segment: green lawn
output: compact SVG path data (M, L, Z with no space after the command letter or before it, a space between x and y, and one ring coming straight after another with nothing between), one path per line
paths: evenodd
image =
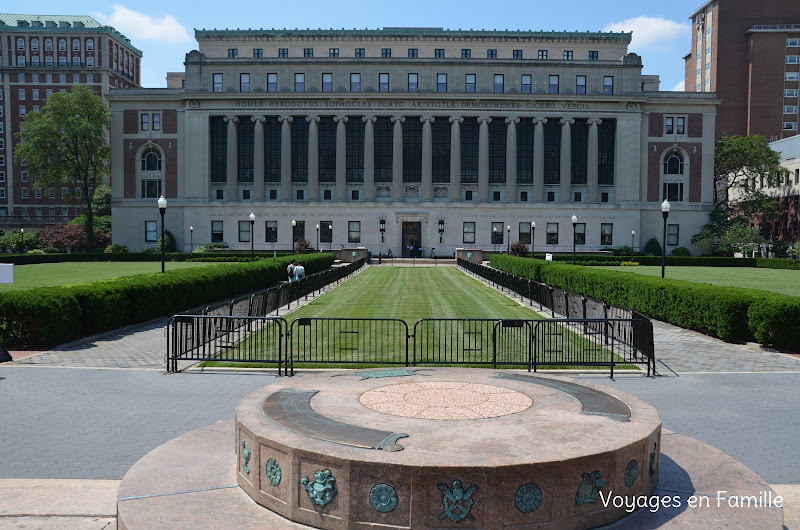
M161 262L64 262L29 265L14 266L14 284L0 284L0 292L26 289L36 287L79 284L147 273L161 272ZM201 266L218 265L220 263L206 262L165 262L165 270L175 270Z
M800 270L790 270L759 268L729 267L711 267L667 266L665 270L665 278L683 280L714 285L727 286L764 290L794 296L800 296ZM621 272L661 277L661 266L606 266L601 268Z

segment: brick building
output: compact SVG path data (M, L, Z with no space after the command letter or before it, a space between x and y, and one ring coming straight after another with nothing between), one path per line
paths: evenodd
M719 107L716 124L716 136L760 134L773 141L797 134L800 80L800 2L783 0L708 0L691 15L693 34L691 52L685 56L685 91L716 93L722 101Z
M106 96L112 88L139 87L141 51L132 46L129 40L111 27L102 25L91 17L81 16L0 14L0 230L28 227L36 228L55 222L65 222L82 212L79 203L64 201L71 191L67 188L36 189L33 185L33 175L29 175L23 161L17 162L14 158L14 147L18 142L16 136L26 113L39 110L52 92L69 91L74 84L92 87L98 94Z

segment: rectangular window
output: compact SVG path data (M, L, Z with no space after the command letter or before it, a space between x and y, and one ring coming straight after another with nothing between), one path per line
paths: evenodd
M67 58L64 56L60 56L59 59L59 66L62 67L66 67L67 63Z
M414 48L409 48L408 51L408 58L417 58L418 56L418 49Z
M281 58L288 58L288 48L279 48L278 53L278 57Z
M250 225L249 221L238 221L238 242L250 242Z
M487 58L489 59L493 59L497 58L497 50L495 49L487 49Z
M156 243L158 238L157 233L157 221L151 220L153 221L145 221L145 242L152 243Z
M389 73L379 73L379 92L389 92Z
M503 233L504 227L503 223L497 222L491 222L491 243L496 245L499 244L503 244L504 240Z
M223 73L213 73L213 81L212 92L223 92Z
M23 187L22 189L21 187L21 198L24 199L28 199L29 194L28 189L27 187Z
M54 199L56 195L55 192L55 188L52 188L52 187L48 189L48 198L53 199Z
M294 92L305 92L305 77L304 73L296 73L294 76Z
M384 58L391 58L391 48L382 48L381 51L381 57Z
M586 223L577 223L574 225L575 229L575 245L584 245L585 243Z
M526 74L521 76L521 93L531 94L532 89L532 76L530 75Z
M270 243L276 243L278 239L278 225L277 221L265 221L265 242Z
M263 58L263 49L253 49L253 58Z
M331 58L335 58L339 57L339 48L329 48L329 57Z
M359 73L351 73L350 76L350 92L361 92L361 77Z
M22 171L20 175L21 175L21 181L24 182L28 182L28 175L27 171ZM0 165L2 165L1 163Z
M475 222L463 222L463 228L462 232L463 234L462 239L463 243L475 244Z
M797 123L795 122L783 122L783 129L786 130L797 130Z
M798 110L798 106L784 106L783 109L783 113L786 114L797 114Z
M408 73L408 92L418 92L418 73Z
M785 80L788 81L796 81L800 80L800 72L786 72L785 75Z
M787 41L787 47L796 47L800 46L800 38L788 38Z
M0 183L2 183L6 182L5 171L0 171Z
M521 222L518 224L519 230L519 241L525 244L531 244L531 227L530 223L526 222Z
M322 73L322 92L332 92L332 73Z
M559 92L559 76L557 75L550 75L549 78L549 93L552 94L558 94Z
M211 221L211 242L224 242L223 231L223 221Z
M356 201L360 200L359 199L359 190L352 190L351 193L351 200Z
M76 56L72 58L72 65L73 67L77 67L81 66L80 59L80 57Z
M443 93L447 91L447 74L443 73L439 73L437 76L437 92Z
M577 75L576 78L576 94L586 94L586 75Z
M461 58L471 58L471 49L461 49Z
M665 120L665 134L673 134L674 132L674 118L672 117L666 117Z
M278 90L277 86L278 82L278 77L277 73L267 73L267 92L277 92Z
M663 195L662 200L667 200L670 202L683 202L683 198L684 184L679 182L665 182L663 185Z
M685 134L685 117L677 117L676 120L676 133L679 134Z
M472 201L473 199L473 191L469 190L467 191L465 191L465 201Z
M565 50L563 53L563 59L566 60L573 60L573 51L569 50Z
M61 189L61 193L62 199L67 198L69 193L67 187L62 187Z
M361 237L360 225L360 221L348 221L348 243L360 243Z
M5 199L6 197L6 189L7 188L3 187L1 188L0 189L0 199Z
M305 221L296 221L292 229L292 239L293 243L305 239Z
M53 57L51 56L46 56L45 59L45 65L48 67L52 67L54 63L53 61Z
M494 93L504 93L504 74L495 74L494 77L493 89Z
M250 73L240 73L240 92L250 92Z
M558 244L558 223L546 223L546 244Z
M24 89L19 89L18 94L18 98L20 101L24 101L26 98L26 90Z
M546 50L538 50L538 53L537 58L540 59L547 59L548 57L548 51Z
M596 61L598 60L598 51L589 51L588 58L589 60Z
M435 49L435 58L444 58L445 56L445 50L443 49Z
M227 50L228 56L227 54L228 58L234 58L238 57L238 49L229 49Z
M614 95L614 80L613 76L604 76L603 81L603 95Z
M600 244L603 245L609 245L609 246L613 244L613 223L601 223L601 229Z
M522 59L523 57L523 51L521 50L513 50L512 53L512 58L515 59Z
M150 115L146 113L142 113L140 117L141 124L140 129L142 131L149 131L150 127L149 123L150 119Z
M795 174L794 183L796 184L800 184L800 169L795 169Z
M800 64L800 55L787 55L786 58L786 64Z
M153 131L157 131L161 130L161 116L159 113L156 113L152 114L152 129Z
M677 246L679 243L679 224L668 224L667 229L667 246Z
M313 48L304 48L304 55L302 55L306 58L313 58Z
M794 98L798 97L798 89L785 89L784 92L784 97L790 97Z
M355 57L360 58L364 58L365 56L365 49L363 48L356 48L355 51Z
M465 74L465 92L470 93L474 93L476 90L476 74Z

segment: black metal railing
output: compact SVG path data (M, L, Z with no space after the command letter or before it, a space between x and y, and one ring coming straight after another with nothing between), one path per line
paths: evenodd
M479 365L493 364L493 329L497 319L421 319L416 322L413 329L413 346L412 365L439 365L474 364Z

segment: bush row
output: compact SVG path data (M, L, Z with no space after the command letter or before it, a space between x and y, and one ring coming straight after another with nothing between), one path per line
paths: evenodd
M0 263L12 263L16 265L25 265L45 263L72 262L134 262L143 261L160 262L161 258L160 252L131 253L71 253L41 254L0 254ZM200 253L166 252L165 261L175 262L200 259L201 258L211 258L215 261L240 261L245 258L249 261L250 252L227 252L213 251L215 252ZM264 259L273 257L272 253L256 253L254 257ZM278 257L291 255L287 252L278 253ZM230 260L224 258L236 258Z
M791 351L800 351L800 298L756 290L708 285L678 280L671 280L590 268L503 255L493 255L490 262L493 267L517 275L640 312L652 318L717 337L728 342L756 341L764 345Z
M274 260L258 260L254 262L194 268L126 277L79 285L37 288L0 294L0 342L7 347L24 348L38 348L51 346L111 329L177 313L201 305L265 288L285 279L288 256ZM334 263L332 254L302 255L309 273L317 272L328 268Z
M759 258L758 258L755 258L756 263L756 267L761 268L779 269L800 270L800 260L790 259Z

